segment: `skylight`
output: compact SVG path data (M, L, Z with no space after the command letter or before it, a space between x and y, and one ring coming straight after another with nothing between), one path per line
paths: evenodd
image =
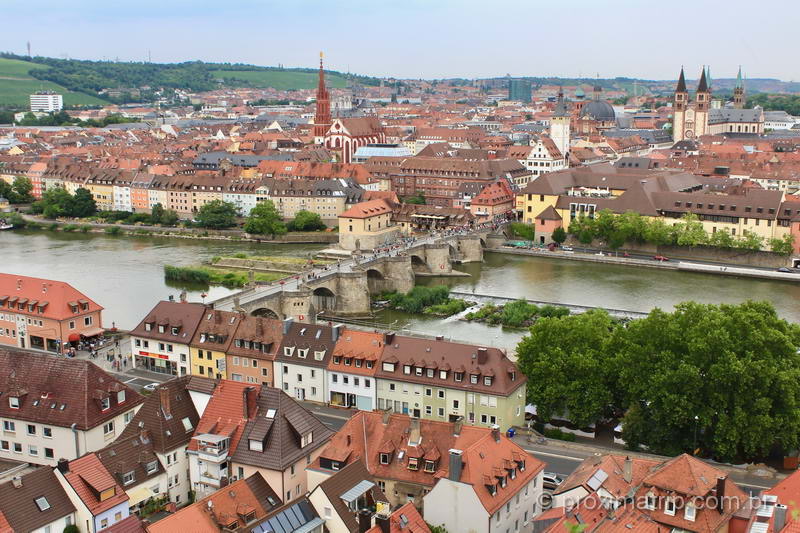
M275 409L268 409L266 414L266 418L271 419L272 419L275 417L276 411Z
M47 497L42 496L35 499L35 502L40 511L45 511L49 509L50 505L46 498Z

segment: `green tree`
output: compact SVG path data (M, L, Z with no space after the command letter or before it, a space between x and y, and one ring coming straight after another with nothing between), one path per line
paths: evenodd
M624 237L626 242L644 242L647 223L646 219L638 213L631 211L626 211L618 216L616 226L617 231L621 232Z
M668 245L674 243L673 239L672 228L665 223L663 219L657 218L648 220L644 232L644 239L646 242L660 246Z
M290 231L317 231L325 229L326 227L319 214L304 210L300 210L296 214L294 219L289 224L287 229Z
M563 227L559 226L553 230L551 236L552 240L560 245L566 242L567 234Z
M616 230L617 217L610 209L606 208L598 212L594 220L595 236L607 241Z
M151 209L151 220L153 224L157 224L162 223L162 219L165 213L165 209L161 203L156 203Z
M42 199L33 203L30 209L35 213L42 214L47 218L56 218L60 216L69 216L73 210L73 196L63 188L59 187L55 187L44 192Z
M681 221L673 226L674 238L677 245L682 246L697 246L705 243L707 239L707 235L705 230L697 215L690 213L686 213L681 217Z
M160 218L160 222L163 226L172 227L177 226L179 219L178 214L174 210L168 209L164 211L164 212Z
M567 415L571 422L583 427L601 419L614 417L617 413L609 407L619 403L615 395L619 388L616 378L618 373L613 344L619 327L606 312L597 310L561 318L541 318L530 328L530 335L524 337L517 347L518 366L528 378L527 387L527 401L537 407L537 413L545 421L556 415Z
M234 204L220 200L214 200L203 205L197 212L196 219L199 226L207 228L218 229L222 229L235 226L237 213Z
M535 226L532 224L527 224L520 222L511 222L510 227L511 233L515 236L522 239L533 241L535 237Z
M793 234L787 234L780 238L773 238L768 241L769 246L771 251L778 254L788 256L792 254L794 250L794 245L795 239Z
M29 178L22 176L17 176L14 180L11 189L13 193L13 198L9 198L9 202L14 203L31 203L34 199L32 192L33 190L33 184Z
M707 244L711 246L727 249L733 248L735 245L735 241L733 237L729 232L724 230L720 230L712 233L708 240Z
M97 213L97 208L96 203L90 191L82 187L76 190L72 203L72 209L69 213L70 216L81 218L92 216Z
M285 234L287 229L281 218L280 214L274 204L271 200L265 200L259 203L251 211L244 226L244 231L251 234L270 235L272 236Z
M70 524L70 525L65 526L62 533L80 533L78 526L74 524Z
M786 450L795 449L800 443L800 395L797 388L800 377L800 327L779 318L773 306L766 302L748 302L738 305L709 305L687 302L677 305L674 314L654 309L647 318L631 322L614 347L618 355L619 389L624 390L623 400L627 410L623 423L623 437L630 446L645 445L656 453L672 455L698 447L725 461L737 461L765 456L775 444Z
M756 234L756 233L745 230L740 238L735 241L735 247L740 249L751 250L759 250L763 247L764 238Z

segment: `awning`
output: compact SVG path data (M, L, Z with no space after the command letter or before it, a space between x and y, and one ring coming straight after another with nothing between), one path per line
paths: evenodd
M80 339L80 335L77 333L70 333L68 337L68 342L78 342Z
M81 332L81 336L86 337L92 337L103 334L105 330L103 328L99 327L91 327L93 328L88 328L84 330Z
M373 487L375 486L375 483L367 480L362 480L357 484L353 487L340 496L340 498L349 504L354 501Z
M129 500L128 504L130 508L156 495L149 487L139 486L141 487L135 487L125 492L129 496Z

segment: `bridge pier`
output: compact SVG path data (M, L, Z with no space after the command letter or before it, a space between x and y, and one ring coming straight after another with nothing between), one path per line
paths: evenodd
M461 262L483 262L483 246L481 242L481 237L477 235L458 237L457 242L457 249L459 253Z
M424 244L425 261L429 270L432 275L443 274L450 274L452 271L451 252L452 248L450 244L446 243L438 243L434 244Z

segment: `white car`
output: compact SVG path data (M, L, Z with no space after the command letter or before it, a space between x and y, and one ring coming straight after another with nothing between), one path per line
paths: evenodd
M569 252L573 251L573 248L569 246L561 246L561 250L564 251Z
M150 383L144 386L143 389L152 392L156 390L156 388L161 384L153 382L155 383Z
M563 482L564 478L558 474L547 472L543 472L543 487L546 489L554 490Z

